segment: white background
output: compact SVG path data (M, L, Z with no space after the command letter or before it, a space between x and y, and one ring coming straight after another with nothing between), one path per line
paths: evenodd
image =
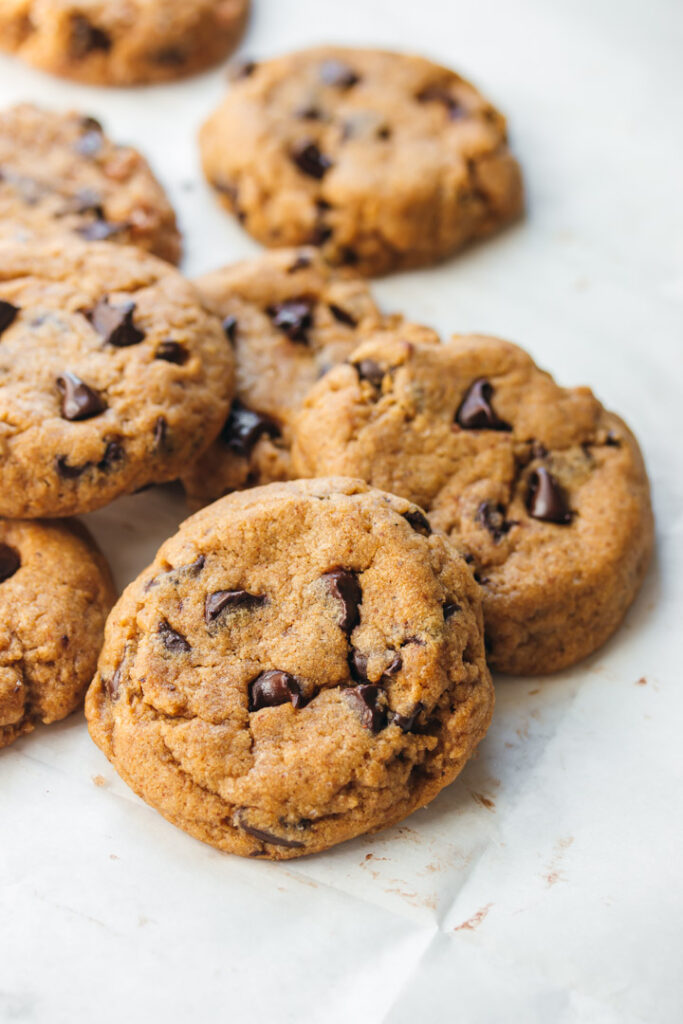
M32 735L0 754L0 1020L46 1024L213 1021L323 1024L379 1022L657 1024L682 1020L681 737L683 694L679 667L683 603L682 324L683 300L683 4L675 0L257 0L255 15L242 51L255 58L326 40L412 49L450 64L475 81L508 115L512 140L526 173L529 207L527 221L439 268L388 279L376 285L382 303L447 331L477 329L519 341L564 384L588 384L631 423L642 442L652 478L658 526L658 554L640 597L619 634L597 656L551 679L497 679L498 713L478 757L431 806L390 831L296 863L256 863L220 854L177 831L133 796L91 742L81 715ZM186 236L188 273L201 272L257 249L215 204L199 175L195 132L224 90L223 70L172 87L112 92L61 83L4 58L0 63L0 102L31 99L57 107L76 107L102 118L112 137L140 145L171 192ZM88 519L124 586L185 514L179 495L166 488L119 502Z

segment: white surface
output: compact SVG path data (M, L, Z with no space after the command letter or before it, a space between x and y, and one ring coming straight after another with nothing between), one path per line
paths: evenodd
M522 343L565 384L588 383L632 424L643 444L653 483L658 526L658 558L624 628L602 651L575 669L545 680L499 679L497 716L477 760L428 808L381 836L351 842L324 855L277 866L220 855L176 830L133 796L90 741L81 716L31 735L0 755L0 1020L44 1024L217 1021L317 1024L442 1022L552 1024L677 1024L682 1018L681 770L680 729L683 695L677 661L683 605L683 494L681 448L683 253L682 159L683 8L678 0L516 0L255 0L256 14L243 51L256 57L327 39L414 49L444 60L474 79L508 113L513 142L526 170L530 214L523 224L441 268L388 279L376 287L383 304L443 329L494 331ZM174 196L186 235L188 273L199 272L257 249L215 206L198 173L195 131L223 91L222 71L173 87L119 93L60 83L5 59L0 62L0 99L79 107L103 118L112 136L143 147ZM185 512L171 489L128 498L89 518L123 585L145 564Z

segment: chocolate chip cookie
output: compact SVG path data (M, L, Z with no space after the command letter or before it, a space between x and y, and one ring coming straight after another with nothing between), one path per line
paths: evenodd
M370 489L360 481L333 479L274 484L230 495L193 516L161 548L154 562L125 592L109 619L98 671L87 696L86 711L91 735L127 783L170 821L208 843L236 854L284 859L319 851L353 836L387 826L427 803L458 774L488 728L494 696L485 660L479 592L467 565L441 536L431 534L423 512L405 500Z
M198 507L232 490L290 478L290 424L307 391L330 367L350 355L365 332L375 329L384 321L364 280L334 272L314 248L275 251L210 273L194 282L209 309L220 317L236 357L236 399L218 440L184 473L183 480L190 502Z
M224 422L233 393L233 356L218 320L204 310L193 287L170 265L137 249L68 239L32 244L0 242L0 515L19 517L64 516L89 511L145 485L171 480L216 437Z
M490 337L460 336L441 346L403 346L386 336L360 345L347 364L336 368L312 389L295 428L294 467L303 477L337 473L357 476L424 506L432 527L443 530L468 557L482 590L490 665L504 672L520 674L546 673L571 665L603 644L619 624L642 582L652 551L653 525L647 476L637 442L621 419L605 410L587 387L562 389L517 346Z
M257 64L243 65L223 103L202 128L200 142L205 174L222 201L259 241L269 246L316 244L331 263L350 265L369 275L429 264L446 257L472 239L484 237L519 215L523 204L520 170L507 145L505 119L467 82L452 71L418 57L380 51L322 47Z
M164 192L143 157L133 149L110 142L97 119L72 112L61 114L22 104L0 112L0 238L19 240L61 231L73 233L89 241L103 240L136 245L174 263L180 260L181 242L174 212Z
M25 522L0 519L0 749L34 728L38 722L51 723L64 718L79 705L95 671L104 633L105 620L116 598L106 562L82 526L43 522Z
M195 73L220 61L237 45L245 26L249 8L249 0L94 0L4 0L0 7L0 47L17 55L42 70L91 84L112 85L130 85L168 81Z

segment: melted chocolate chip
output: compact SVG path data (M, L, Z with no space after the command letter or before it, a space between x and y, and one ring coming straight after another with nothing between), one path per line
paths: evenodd
M397 652L394 652L393 656L390 662L384 670L383 675L386 676L393 676L401 670L403 664L401 655Z
M502 431L511 431L512 427L497 416L490 403L494 390L492 385L488 380L481 378L474 381L468 390L456 414L456 421L463 429L486 429Z
M98 469L102 471L107 471L113 467L116 463L122 461L125 457L125 451L123 446L119 441L113 440L106 444L104 455L97 465ZM86 468L90 464L86 464Z
M116 347L128 347L142 342L146 335L133 323L133 316L136 306L134 302L127 302L120 305L110 305L106 297L99 301L90 314L90 319L95 329L106 342Z
M236 317L229 315L224 318L222 322L222 327L226 337L231 344L235 345L238 323Z
M431 85L423 89L417 96L417 101L423 103L438 102L445 106L451 120L456 120L465 116L466 112L455 97L450 94L445 87L438 85Z
M187 361L188 355L187 349L180 343L169 339L160 342L155 352L154 358L172 363L178 365L182 365Z
M81 465L69 465L67 456L56 456L55 462L58 475L65 479L77 479L92 466L92 462L87 462Z
M248 834L261 841L269 844L289 848L302 848L305 844L302 842L281 837L263 829L256 828L246 823L242 817L238 815L238 824L241 829Z
M308 331L313 327L313 303L310 299L303 297L284 301L268 308L267 312L276 328L280 330L292 341L306 344L308 340Z
M168 423L165 417L159 416L156 420L154 430L154 448L158 451L163 450L167 452L169 450L168 437Z
M20 557L17 551L8 545L0 542L0 583L4 582L15 574L20 567L21 563Z
M19 312L19 308L7 301L0 300L0 335L13 323Z
M514 521L507 521L505 518L505 510L502 505L487 501L483 501L479 505L474 519L483 526L490 534L495 542L498 543L504 535L508 533L513 526L518 524Z
M249 684L249 711L254 712L263 708L277 706L290 701L295 708L302 708L305 703L300 687L292 675L286 672L278 670L269 670L262 673Z
M371 684L361 684L354 687L345 688L342 692L347 699L353 704L355 709L360 715L362 725L374 733L381 731L387 724L387 713L385 709L377 706L378 700L382 692L379 687Z
M425 536L431 535L432 531L431 527L427 518L419 509L415 509L403 514L403 517L415 531Z
M351 88L360 81L359 75L348 65L341 61L334 59L328 59L323 62L320 69L320 77L324 84L344 90Z
M113 701L117 700L118 696L122 672L120 664L110 679L102 679L103 687L109 698Z
M80 14L73 14L71 18L69 48L70 55L76 59L82 59L94 52L98 51L107 52L111 49L112 43L111 37L103 30L95 26L84 16Z
M250 608L264 604L267 599L264 595L252 594L245 590L222 590L207 595L205 602L205 622L210 623L216 620L225 609Z
M159 623L157 631L165 648L169 651L175 653L185 653L191 651L191 646L183 635L173 629L165 619Z
M357 323L356 319L352 315L342 308L334 304L329 304L330 311L337 321L351 327L356 327Z
M332 161L320 151L316 143L309 139L304 139L297 142L291 151L291 158L301 172L317 180L321 180L332 166Z
M362 590L355 573L348 569L338 568L323 575L322 579L326 581L329 590L333 597L341 603L343 611L339 625L344 632L350 633L360 621L359 606L362 602Z
M348 662L350 673L353 680L358 683L368 683L367 672L368 657L356 649L352 647L349 653Z
M92 418L102 413L107 407L106 403L102 398L98 391L86 384L77 376L70 372L65 372L55 380L62 397L61 415L65 419L71 421L79 421Z
M364 380L368 382L373 386L380 389L385 372L380 365L373 360L369 359L363 359L354 364L360 380Z
M459 611L460 611L460 605L455 602L446 602L443 606L443 612L444 620L446 621Z
M560 484L545 467L539 467L530 474L528 484L529 484L526 501L527 510L533 518L565 526L571 522L572 516L565 493Z
M398 726L405 733L412 732L415 726L417 718L424 709L422 702L418 702L415 706L411 714L407 715L402 715L396 712L392 713L391 718L392 722Z
M267 416L249 409L236 399L233 403L230 414L221 434L222 440L237 454L243 457L248 457L256 443L263 436L278 437L281 432L279 427L275 421Z
M76 234L88 241L105 241L119 234L127 229L128 225L124 223L116 223L98 219L92 223L76 229Z

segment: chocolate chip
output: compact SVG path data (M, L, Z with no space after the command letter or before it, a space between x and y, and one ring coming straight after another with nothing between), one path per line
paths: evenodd
M356 649L352 647L349 653L348 660L349 668L352 679L356 682L361 683L366 683L369 681L367 677L367 671L368 657Z
M422 103L437 102L445 106L449 114L450 120L456 120L465 116L466 112L455 97L450 94L445 87L438 85L430 85L423 89L417 96L417 100Z
M417 718L424 709L423 703L418 701L410 715L402 715L396 712L391 713L391 721L395 724L405 733L412 732L415 726Z
M342 308L335 304L330 303L329 306L330 311L337 321L351 327L357 327L357 321L352 315Z
M88 131L74 143L74 149L81 155L87 157L95 157L102 147L104 142L101 128Z
M107 297L100 300L90 314L90 319L95 329L106 342L116 347L128 347L142 342L146 335L133 323L133 316L136 306L134 302L127 302L120 305L110 305Z
M446 602L443 606L443 615L445 621L452 617L456 613L460 610L460 604L453 602Z
M566 525L571 522L572 516L566 496L560 484L545 467L539 467L530 474L528 484L529 484L526 501L527 510L533 518L562 525Z
M332 161L320 151L316 143L309 139L301 139L291 150L291 158L301 172L317 180L321 180L332 166Z
M320 121L324 119L324 115L321 109L313 105L307 105L297 110L295 116L301 120Z
M15 321L20 309L8 301L0 300L0 335Z
M316 246L322 246L333 236L333 229L327 225L317 224L313 229L308 239L310 244Z
M71 18L69 50L71 56L76 59L82 59L96 51L108 52L112 45L111 37L103 30L95 26L84 16L80 14L74 14Z
M336 59L328 59L323 62L320 69L320 78L327 85L346 90L357 84L360 80L359 75L348 65Z
M95 117L87 115L80 118L80 124L83 130L88 131L94 131L102 134L104 130L102 124Z
M210 623L216 620L225 609L250 608L264 604L267 600L265 595L252 594L244 589L231 591L227 590L218 591L207 595L205 602L205 622Z
M16 573L22 563L18 552L7 544L0 543L0 583L4 582Z
M388 126L384 125L377 129L376 135L379 140L385 141L389 140L392 135L392 131Z
M102 681L104 690L112 701L115 701L118 697L121 678L121 666L119 665L110 679L103 679Z
M154 447L157 451L161 450L168 451L168 423L165 417L160 416L155 420L154 435Z
M296 708L304 707L305 702L300 687L292 675L286 672L278 670L269 670L262 673L249 684L249 711L254 712L263 708L281 705L289 701Z
M191 646L183 635L173 629L165 619L159 623L157 631L165 648L169 651L175 653L185 653L191 651Z
M305 844L299 841L284 838L276 835L266 830L253 827L245 822L241 815L237 815L238 826L246 833L263 842L273 845L281 846L287 848L302 848Z
M344 246L340 248L338 255L338 261L341 265L354 266L359 262L359 257L356 251L352 247Z
M371 359L363 359L354 364L360 380L368 381L373 387L381 388L382 382L385 372L379 364Z
M393 676L401 670L403 664L401 655L397 652L394 652L392 659L388 665L384 670L383 675L386 676Z
M431 535L432 531L431 527L427 518L418 508L403 514L403 517L415 531L425 536Z
M105 220L97 220L90 224L77 228L75 233L88 241L105 241L119 234L129 227L126 223L121 223L109 222Z
M257 62L250 60L242 60L232 65L229 70L229 79L232 81L237 81L248 78L253 74L257 67Z
M108 407L99 392L85 383L76 375L67 371L55 380L62 397L61 416L70 421L79 421L92 418L102 413Z
M612 447L621 447L621 442L617 435L612 431L610 429L605 440L605 445Z
M382 692L379 687L371 684L361 684L354 687L345 688L342 692L347 699L353 704L355 709L360 715L362 725L373 733L377 733L387 725L387 711L376 704Z
M518 524L514 521L507 521L505 518L505 510L502 505L488 501L484 501L479 504L477 511L475 515L475 520L483 526L491 535L495 543L498 543L505 534L507 534L512 527Z
M332 596L341 603L343 611L339 625L346 633L350 633L358 623L360 619L358 607L362 602L362 590L356 575L353 571L342 568L337 568L321 576L325 581Z
M511 431L512 427L497 416L490 403L494 390L492 385L488 380L481 378L474 381L468 390L456 414L456 421L463 429L486 429L502 431Z
M304 253L302 253L297 255L296 260L287 268L287 273L291 274L310 267L312 262L310 256Z
M258 440L263 436L278 437L281 432L279 427L274 420L267 416L249 409L236 399L233 403L230 414L221 434L222 440L237 454L244 457L248 457Z
M308 343L308 331L313 327L313 303L309 298L302 297L283 301L268 308L267 312L276 328L280 329L292 342Z
M188 355L187 349L183 345L176 341L170 340L163 340L158 346L155 352L154 358L162 360L178 365L182 365L187 361Z
M81 465L74 466L69 464L67 456L57 456L55 460L57 473L64 479L77 479L81 476L92 466L92 462L87 462Z
M123 446L119 441L114 440L107 442L102 459L98 462L97 467L100 471L107 471L113 467L116 463L122 461L125 457L125 451ZM86 468L90 464L86 464Z
M222 327L226 337L231 344L235 344L238 324L236 317L228 314L222 321Z

